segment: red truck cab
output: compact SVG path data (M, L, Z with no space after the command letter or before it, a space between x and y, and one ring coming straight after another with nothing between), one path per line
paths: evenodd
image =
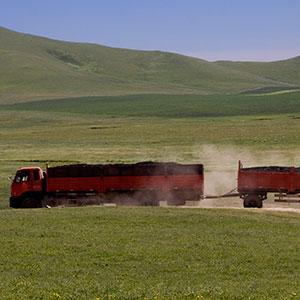
M11 189L10 206L16 208L24 205L24 202L29 202L31 198L36 198L43 193L43 185L44 177L42 169L39 167L31 166L33 167L23 167L18 169L14 178L11 185Z

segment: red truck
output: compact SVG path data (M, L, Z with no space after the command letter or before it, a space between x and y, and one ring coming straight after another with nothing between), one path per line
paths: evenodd
M290 194L295 194L300 193L300 168L290 167L275 166L263 167L256 167L244 168L241 162L239 162L238 175L238 192L241 198L243 199L244 207L256 207L261 208L263 205L263 200L267 199L267 193L272 193L276 192Z
M23 167L18 169L11 186L10 206L14 208L25 207L38 207L64 205L80 205L110 203L130 205L159 205L159 201L166 201L170 205L184 205L187 200L199 200L203 195L204 185L203 164L182 164L172 163L142 162L134 164L99 164L95 165L89 164L82 164L68 165L53 167L47 167L45 172L39 167Z

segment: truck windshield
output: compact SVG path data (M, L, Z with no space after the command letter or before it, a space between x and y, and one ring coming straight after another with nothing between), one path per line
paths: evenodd
M22 171L17 171L16 175L14 179L15 184L16 183L27 182L29 180L30 172L29 170L20 170Z

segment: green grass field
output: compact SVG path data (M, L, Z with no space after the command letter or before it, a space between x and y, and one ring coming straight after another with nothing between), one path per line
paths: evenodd
M0 299L227 299L296 299L300 298L299 279L300 263L299 256L300 214L247 210L143 208L124 207L112 208L99 207L14 210L8 209L9 183L7 177L13 174L18 166L37 165L44 167L47 162L53 165L76 162L131 162L150 160L205 163L206 179L215 187L221 183L227 191L234 187L238 159L242 159L246 165L263 164L299 164L300 136L300 93L294 92L280 95L192 96L146 95L135 96L83 98L33 102L0 107L0 224L2 248L0 252Z
M300 219L296 214L222 210L145 208L100 208L91 207L45 210L1 210L0 226L1 232L1 256L0 277L1 299L174 299L298 299L300 294L299 281L300 264L299 253L300 237L299 233Z
M149 117L172 118L187 118L220 117L270 115L281 114L291 114L291 118L296 117L300 111L300 92L290 92L290 93L270 95L248 95L244 94L236 95L211 95L207 96L191 95L160 95L162 94L99 97L74 98L51 100L36 101L4 106L1 108L10 110L23 111L36 111L74 113L94 115L98 115L102 117Z

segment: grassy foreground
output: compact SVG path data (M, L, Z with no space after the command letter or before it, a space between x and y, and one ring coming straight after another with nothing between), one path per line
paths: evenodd
M87 208L52 209L48 210L4 210L0 211L1 248L0 283L1 299L203 299L300 299L300 260L299 256L300 244L300 216L282 213L255 213L247 211L149 208L112 208L91 207Z

